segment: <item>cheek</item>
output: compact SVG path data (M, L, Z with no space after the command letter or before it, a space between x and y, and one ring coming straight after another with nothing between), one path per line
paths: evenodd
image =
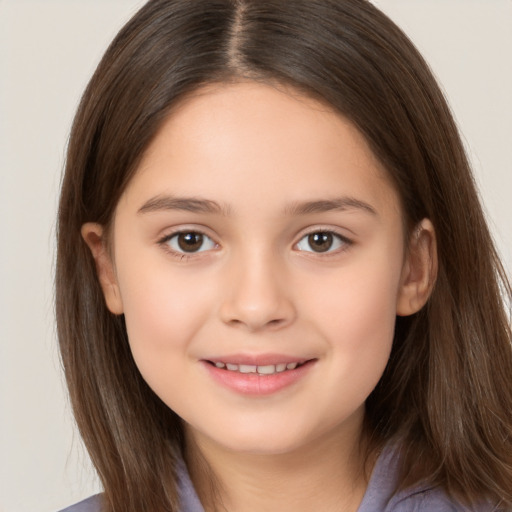
M396 307L397 287L395 283L380 275L367 272L364 279L355 280L352 284L349 279L345 284L347 288L340 296L338 301L333 302L334 329L346 332L350 340L357 346L362 348L367 344L377 343L381 340L388 340L392 338L396 316Z
M324 293L312 295L311 300L305 307L311 311L315 311L315 321L336 363L333 367L339 369L339 376L343 375L351 377L344 381L356 393L358 388L362 394L368 394L377 383L388 361L393 340L396 316L396 303L400 277L400 267L395 260L384 258L378 263L361 262L344 270L332 279Z
M335 332L361 332L382 331L385 336L389 334L389 328L394 326L396 315L396 306L401 274L401 253L397 251L388 251L380 251L375 255L371 254L359 259L354 258L353 263L334 272L327 278L322 280L322 287L312 281L308 287L309 293L305 297L310 299L305 309L315 310L322 318L321 322ZM353 336L359 340L364 344L364 337Z
M133 261L118 269L118 275L128 337L133 356L143 376L150 376L159 372L159 367L170 364L187 353L190 341L205 322L211 308L206 307L207 295L196 291L200 285L199 278L193 278L171 270L169 263L149 259L145 261Z
M180 286L180 281L164 274L156 278L152 271L142 274L138 280L125 281L125 286L122 292L125 309L125 319L129 343L133 358L143 378L156 395L173 410L178 411L186 410L187 405L182 403L183 383L190 382L191 378L188 374L191 366L187 363L194 360L190 353L193 339L203 323L203 313L206 309L189 286Z

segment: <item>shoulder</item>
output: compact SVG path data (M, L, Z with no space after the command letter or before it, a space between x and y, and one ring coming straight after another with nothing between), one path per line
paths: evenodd
M66 508L59 512L101 512L101 505L102 501L101 494L98 494L84 500L76 504Z
M177 464L177 469L178 491L180 502L180 510L184 512L205 512L196 493L185 464L182 459L178 459ZM76 504L64 509L58 512L102 512L102 505L103 501L102 494L98 494Z
M441 512L491 512L494 508L485 504L478 505L470 508L453 500L443 491L438 488L420 488L406 490L399 493L390 500L388 508L385 508L386 512L428 512L432 511Z
M178 491L180 502L180 510L187 512L205 512L196 493L193 485L191 481L184 461L180 458L177 462L177 469ZM60 511L61 512L102 512L102 503L103 501L101 493L87 499Z
M375 466L366 492L358 512L373 512L377 510L385 512L492 512L493 507L485 503L469 508L453 500L441 489L428 484L419 485L412 488L397 491L398 486L398 470L399 462L396 447L389 446L384 449Z

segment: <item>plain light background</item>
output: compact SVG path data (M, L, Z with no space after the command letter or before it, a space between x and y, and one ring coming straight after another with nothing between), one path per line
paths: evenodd
M68 132L80 95L107 45L121 26L145 2L138 0L0 0L0 512L54 512L101 489L75 431L63 383L56 341L53 308L54 230L58 191ZM430 63L448 97L468 147L482 196L497 243L510 273L512 264L512 0L375 0L410 36Z

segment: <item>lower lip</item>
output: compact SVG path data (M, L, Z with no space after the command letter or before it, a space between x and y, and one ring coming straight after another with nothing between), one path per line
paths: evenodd
M315 363L315 360L311 360L293 370L287 370L269 375L261 375L257 373L242 373L218 368L210 363L205 361L202 362L211 376L215 380L225 387L240 394L260 396L269 395L276 393L296 383L306 375Z

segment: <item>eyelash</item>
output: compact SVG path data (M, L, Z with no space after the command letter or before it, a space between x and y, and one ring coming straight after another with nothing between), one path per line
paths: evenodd
M327 235L332 236L334 244L337 241L340 246L332 250L330 246L326 251L319 251L298 249L299 251L322 257L327 257L336 255L347 250L355 243L350 239L331 228L318 228L317 228L305 233L294 246L298 248L300 243L313 235Z
M209 251L219 246L210 236L199 230L190 229L177 231L164 236L158 242L169 254L181 261L196 257L200 253ZM345 236L331 229L316 228L302 235L298 242L292 246L300 252L308 253L323 257L328 257L348 250L354 242ZM201 248L208 239L214 247L204 250L193 251L187 252L171 247L169 242L181 235L194 235L202 237ZM319 251L300 249L299 246L304 240L309 240L305 243L310 243L309 237L314 235L327 235L332 237L332 243L336 245L336 241L340 246L332 250L330 246L324 251Z
M175 257L181 261L190 259L205 251L206 250L193 251L189 252L185 251L180 251L179 249L171 247L170 242L181 235L200 235L203 239L201 245L204 245L205 240L209 240L216 248L218 245L212 238L202 231L195 229L183 229L166 235L158 241L158 244L162 246L171 256Z

